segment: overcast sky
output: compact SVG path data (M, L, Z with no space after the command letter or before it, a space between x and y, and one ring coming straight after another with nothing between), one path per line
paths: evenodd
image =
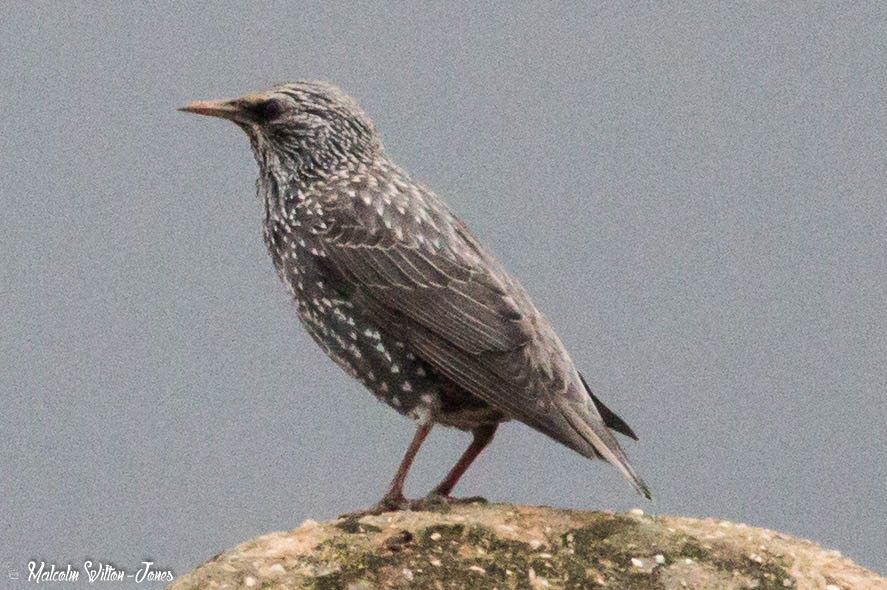
M520 424L508 423L455 491L499 501L722 518L780 530L834 548L881 574L887 573L886 511L887 203L887 17L880 3L844 3L824 11L806 3L656 6L651 10L515 7L499 14L469 4L409 9L338 2L272 4L221 2L206 6L127 4L100 9L69 3L24 3L5 9L0 29L0 200L0 383L4 452L0 454L0 562L25 571L29 558L77 565L89 558L133 570L146 558L180 575L206 558L251 537L369 505L381 497L413 433L413 424L381 404L325 357L304 332L264 249L253 159L244 135L226 122L187 116L174 110L192 99L232 97L290 79L323 79L339 84L363 105L396 161L445 199L517 276L550 319L596 393L637 431L641 442L623 445L657 499L645 503L612 467L582 457ZM440 479L470 440L464 433L437 428L421 451L407 485L408 495L423 495Z

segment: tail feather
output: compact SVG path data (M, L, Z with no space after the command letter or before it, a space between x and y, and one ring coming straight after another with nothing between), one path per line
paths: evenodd
M556 404L569 425L580 437L590 445L597 454L616 467L641 495L648 499L652 499L652 495L646 484L634 471L621 447L602 421L590 416L589 412L574 402L566 400L558 400Z
M637 441L638 437L627 423L601 402L594 394L581 373L579 373L580 379L586 391L594 403L603 420L605 425L609 428L627 436Z

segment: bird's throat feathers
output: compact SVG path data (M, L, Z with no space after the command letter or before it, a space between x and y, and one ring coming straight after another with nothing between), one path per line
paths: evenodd
M338 172L343 172L356 167L361 163L369 163L382 151L379 144L345 141L335 134L319 130L308 137L288 136L269 137L248 128L247 133L250 139L252 150L262 175L267 176L287 177L301 185L305 186L316 180L326 178Z

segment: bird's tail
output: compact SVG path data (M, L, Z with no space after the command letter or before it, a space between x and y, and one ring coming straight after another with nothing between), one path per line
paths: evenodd
M648 499L652 499L651 492L645 483L635 472L618 442L599 416L595 416L590 409L584 403L567 399L562 399L555 402L564 418L572 429L586 442L593 448L594 452L617 468L640 494Z

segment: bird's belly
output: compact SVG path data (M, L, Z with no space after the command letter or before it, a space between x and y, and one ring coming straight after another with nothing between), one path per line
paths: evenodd
M350 375L364 384L377 398L401 413L417 419L423 419L436 413L440 406L439 391L439 378L428 364L411 352L405 343L387 334L370 320L339 291L331 286L329 278L309 265L296 268L284 268L280 274L294 296L301 323L312 338L331 359Z
M480 399L437 372L434 368L410 351L409 346L361 320L360 314L340 300L321 300L321 307L300 302L299 315L304 327L330 358L350 375L363 383L377 398L402 414L421 421L429 419L437 423L470 431L481 425L503 421L505 416Z
M405 344L390 337L363 319L360 312L341 299L325 297L309 301L298 301L300 318L304 327L326 354L349 374L360 381L380 400L402 413L417 418L425 418L439 407L439 380L428 365L408 350Z

